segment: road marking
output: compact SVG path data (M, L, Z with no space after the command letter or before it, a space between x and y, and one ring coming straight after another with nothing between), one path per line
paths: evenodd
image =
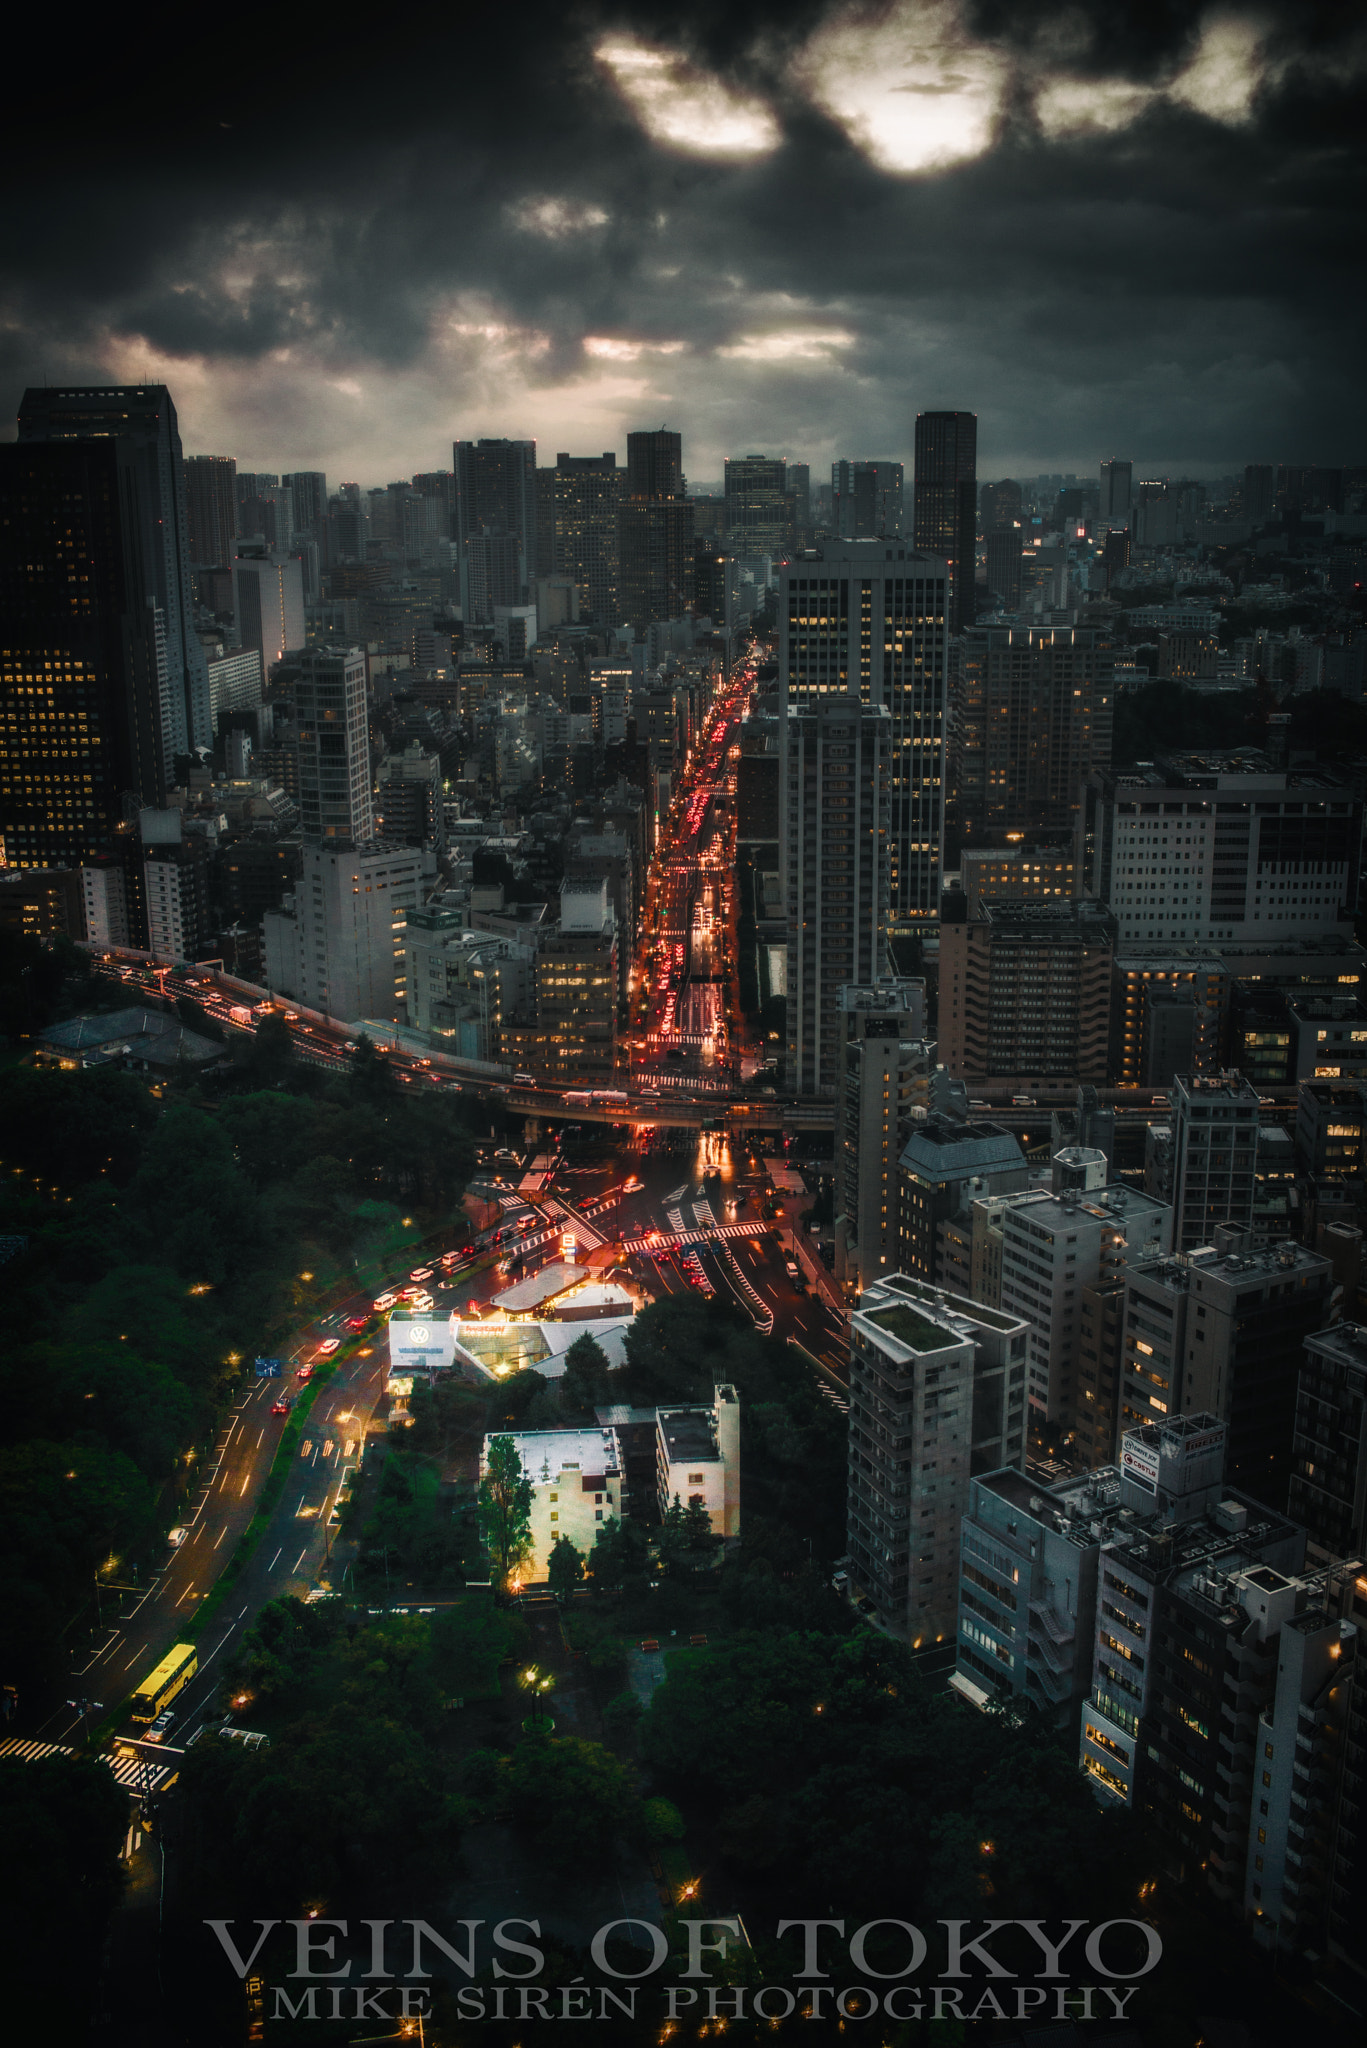
M239 1495L240 1499L245 1494L251 1479L251 1473L249 1472L244 1476Z
M221 1530L217 1539L212 1547L216 1550L223 1540L227 1532L226 1522L224 1526Z
M119 1669L126 1670L131 1666L142 1652L144 1646L138 1645Z
M177 1608L188 1598L192 1596L194 1590L192 1585L182 1594L175 1604Z
M259 1450L264 1438L264 1425L258 1435L258 1442L257 1447Z
M298 1571L307 1552L307 1544L301 1551L294 1567L292 1568L294 1572Z
M274 1569L275 1564L277 1563L283 1546L277 1551L268 1568L268 1572Z

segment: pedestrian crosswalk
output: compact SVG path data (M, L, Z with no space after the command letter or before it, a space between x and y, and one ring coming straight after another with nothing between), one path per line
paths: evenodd
M675 1244L705 1243L719 1239L753 1237L764 1234L770 1226L758 1221L690 1229L685 1226L680 1212L672 1210L669 1214L670 1227L668 1231L656 1230L637 1237L623 1240L623 1248L629 1252L670 1247Z
M116 1781L122 1788L131 1792L143 1792L156 1789L169 1774L169 1765L145 1765L137 1755L126 1756L104 1752L97 1752L110 1769ZM11 1758L26 1761L38 1761L51 1756L67 1756L77 1754L70 1746L14 1738L0 1743L0 1759Z

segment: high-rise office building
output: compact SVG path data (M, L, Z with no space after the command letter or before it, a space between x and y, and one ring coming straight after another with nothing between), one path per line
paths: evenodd
M303 648L306 641L303 572L299 559L258 539L239 541L233 564L234 607L241 646L259 651L266 677L287 652Z
M1350 787L1316 770L1289 773L1273 769L1264 756L1174 754L1131 776L1096 775L1090 780L1078 824L1088 837L1086 885L1113 906L1122 940L1243 940L1261 948L1318 933L1346 933L1354 915L1362 834L1362 806Z
M988 594L1005 612L1015 611L1020 605L1022 593L1023 541L1022 527L1018 522L986 528L984 539Z
M6 716L0 724L0 833L6 865L19 868L84 867L116 855L139 806L161 804L174 775L174 752L164 689L164 615L139 575L141 539L117 444L111 441L0 444L0 614L4 620L0 689Z
M310 537L321 542L324 533L328 506L328 494L325 472L295 472L282 477L282 487L289 489L291 495L294 535Z
M300 821L305 840L363 845L374 838L375 828L367 719L365 655L359 648L319 647L296 650L276 671L273 689L292 703L297 733Z
M780 701L787 712L849 692L866 704L882 704L890 714L889 928L893 934L911 933L939 917L942 886L947 571L944 562L922 556L900 543L828 541L784 568L779 591Z
M795 524L795 543L799 546L811 545L813 522L813 509L810 476L810 464L789 462L786 469L786 487L793 500L793 516ZM902 531L900 524L895 530Z
M915 430L914 511L914 548L947 561L950 573L950 630L957 633L973 625L977 607L975 586L977 514L976 451L977 414L962 412L918 413Z
M964 844L998 844L1008 831L1072 833L1078 817L1085 778L1110 768L1114 712L1114 647L1110 633L1088 627L972 627L955 642L950 657L952 815L957 838Z
M190 563L196 567L226 567L232 560L238 531L235 459L215 456L194 456L185 458L187 539Z
M18 416L19 443L109 439L118 453L128 599L139 606L155 604L162 613L164 642L164 753L168 770L176 756L212 740L208 679L203 651L194 630L183 455L174 406L164 385L55 387L26 390Z
M535 579L537 559L536 443L532 440L483 439L453 442L453 534L464 560L467 543L481 534L513 537L517 542L519 588L511 602L524 603L528 584Z
M925 1045L925 986L920 980L891 979L869 987L846 987L839 992L845 1027L845 1064L836 1121L835 1231L837 1279L856 1292L897 1270L899 1233L898 1165L904 1134L918 1098L924 1107L928 1094L928 1066L933 1055Z
M628 498L640 499L679 498L686 494L680 433L662 428L658 430L631 431L627 437L627 458L624 491Z
M627 499L618 507L618 609L621 620L643 637L651 624L681 617L694 603L694 544L692 503L685 499Z
M795 546L794 507L787 480L785 459L754 454L741 458L727 458L724 465L725 540L736 554L779 557Z
M262 919L267 986L335 1019L399 1021L403 1016L405 1000L405 930L407 911L421 904L423 855L421 850L377 842L363 846L308 842L302 849L302 870L293 895L279 911L268 911Z
M979 496L980 524L984 535L997 527L1007 527L1021 522L1023 511L1023 496L1021 484L1013 480L1006 479L993 483L986 483L981 486Z
M885 707L840 694L790 708L785 720L783 883L788 932L787 995L789 1089L803 1096L830 1095L839 1087L845 1065L839 991L847 983L871 984L885 978L889 897L889 781L893 721Z
M618 515L622 482L614 451L604 451L601 455L580 457L558 452L554 469L538 471L538 545L548 578L570 578L575 589L578 619L600 625L617 625L620 616Z
M1117 459L1102 462L1100 469L1100 492L1099 513L1101 519L1123 525L1128 522L1132 503L1132 482L1133 466L1131 462Z
M239 489L238 508L238 537L246 542L257 538L283 553L291 549L295 530L294 496L287 485L276 483L267 486L258 479L258 486L254 493L243 494Z
M835 530L840 538L876 538L903 533L904 477L903 464L887 460L842 460L832 464L832 496Z
M1019 1319L897 1273L866 1289L851 1317L849 1450L847 1516L850 1575L856 1589L873 1602L880 1624L917 1647L955 1634L959 1583L959 1533L974 1473L1024 1464L1026 1327Z
M1323 1551L1338 1557L1367 1557L1367 1329L1348 1321L1310 1334L1304 1340L1304 1355L1298 1371L1288 1511Z
M1073 1078L1100 1085L1107 1081L1115 923L1100 904L988 898L976 918L957 917L955 899L948 897L941 934L939 1054L949 1072L963 1080Z
M1010 1200L1027 1189L1029 1171L1017 1137L997 1124L966 1120L966 1097L961 1109L937 1110L912 1124L899 1163L900 1269L937 1284L948 1284L950 1225L979 1201Z
M460 568L464 615L467 623L492 624L498 610L514 610L520 608L523 589L523 552L516 535L487 531L471 535L462 545Z

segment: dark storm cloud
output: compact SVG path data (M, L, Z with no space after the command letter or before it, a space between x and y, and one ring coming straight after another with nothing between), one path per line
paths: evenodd
M190 42L183 24L122 21L61 66L38 61L9 128L9 164L25 167L1 231L0 407L43 375L166 375L192 439L269 466L367 464L367 480L438 462L451 432L536 431L545 444L620 447L624 429L667 408L705 473L742 442L822 459L835 452L906 454L918 407L960 403L980 412L984 469L1092 462L1104 451L1216 468L1260 457L1367 460L1358 368L1363 178L1355 125L1363 61L1360 9L1307 5L1199 11L1185 4L1039 6L975 0L937 10L951 92L978 66L994 81L989 145L943 167L898 172L801 68L813 34L834 21L895 39L897 9L714 3L669 14L642 6L409 9L357 39L318 17L217 16ZM781 128L773 150L719 161L684 153L649 135L592 51L605 34L670 47ZM1213 19L1260 31L1256 74L1241 104L1203 35ZM1058 82L1106 107L1108 125L1081 125L1040 95Z

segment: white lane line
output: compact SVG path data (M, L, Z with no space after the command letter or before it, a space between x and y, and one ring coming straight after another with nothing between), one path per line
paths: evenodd
M283 1546L277 1551L268 1568L268 1572L274 1569L275 1564L277 1563Z
M144 1646L138 1645L133 1651L120 1668L122 1671L128 1669L142 1653Z
M175 1604L176 1607L184 1603L185 1600L192 1596L194 1589L192 1585L182 1594Z
M307 1552L307 1544L301 1551L294 1567L292 1568L294 1572L298 1571Z
M244 1477L239 1494L240 1499L244 1495L250 1483L252 1475L249 1471Z
M264 1425L258 1435L257 1449L260 1448L264 1438Z
M225 1524L214 1544L212 1547L215 1551L223 1540L227 1532L227 1525Z

